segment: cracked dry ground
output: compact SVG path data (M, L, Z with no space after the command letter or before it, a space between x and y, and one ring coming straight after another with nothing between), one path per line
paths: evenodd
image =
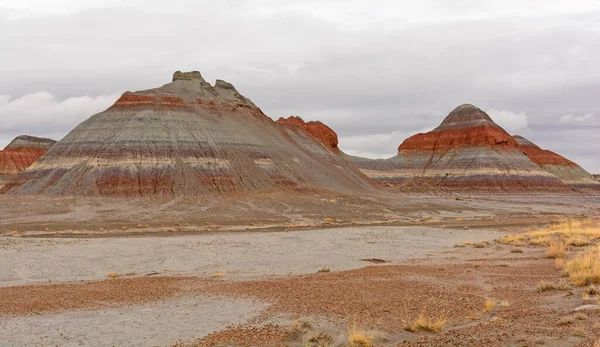
M0 317L36 315L62 311L95 310L108 307L125 307L176 297L214 296L225 300L236 298L258 299L271 305L245 325L236 325L196 340L180 342L177 346L302 346L329 343L333 345L344 343L350 326L357 326L368 336L373 336L375 346L437 346L441 345L474 346L512 346L536 345L559 346L594 346L600 337L600 316L598 311L574 314L573 309L586 303L579 288L542 292L537 291L538 282L545 281L553 283L568 282L555 268L553 260L544 258L544 250L540 248L523 248L523 253L511 253L512 247L491 244L485 248L459 248L446 253L447 257L413 261L400 265L377 265L355 270L250 281L229 281L225 279L205 279L194 277L142 277L70 284L44 285L0 288ZM437 334L420 331L410 332L404 328L422 313L432 318L447 319L445 330ZM482 312L487 299L495 304L489 312ZM298 321L309 322L298 328Z

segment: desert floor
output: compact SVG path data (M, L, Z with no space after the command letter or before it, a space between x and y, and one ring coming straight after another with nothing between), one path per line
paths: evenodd
M19 198L0 196L0 346L334 346L347 344L349 330L373 337L375 346L417 345L524 346L593 346L600 337L600 312L593 309L574 312L583 305L598 305L557 270L553 259L546 259L544 248L533 246L510 246L495 242L500 236L550 224L564 218L600 218L600 197L566 196L410 196L359 197L325 194L270 194L223 197L216 199L139 200L55 198ZM438 333L405 329L421 315L432 320L447 320L444 329ZM537 291L540 281L557 284L557 290Z

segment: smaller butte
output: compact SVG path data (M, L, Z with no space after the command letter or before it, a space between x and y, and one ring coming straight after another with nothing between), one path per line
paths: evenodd
M313 121L305 122L302 118L295 116L291 116L287 118L282 117L277 120L277 123L291 126L306 131L321 142L322 144L331 149L337 150L339 142L337 133L330 128L326 125L319 121Z

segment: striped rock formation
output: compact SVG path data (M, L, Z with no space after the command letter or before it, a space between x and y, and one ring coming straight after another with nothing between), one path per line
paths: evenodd
M324 126L314 123L296 125L273 121L248 99L243 96L229 83L218 79L213 87L204 80L199 72L176 72L171 83L155 89L124 93L116 103L104 112L94 115L73 130L44 156L16 179L9 182L1 191L10 194L28 194L136 197L143 196L198 196L236 191L325 189L352 192L369 190L373 188L368 180L334 152L337 142Z
M51 148L56 142L56 141L50 139L34 137L34 136L21 135L15 138L4 150L0 150L0 186L2 186L4 181L20 174Z
M572 187L600 187L598 181L589 173L575 163L551 151L542 149L528 140L521 136L517 135L514 137L523 153L529 157L534 162L546 171L552 174L564 183Z
M383 160L370 160L362 158L348 157L361 171L374 180L391 187L416 189L463 189L479 191L563 190L567 187L552 174L542 169L528 158L520 149L516 140L497 124L484 112L475 106L464 104L452 111L441 124L431 132L417 134L405 140L398 148L398 155L392 158Z

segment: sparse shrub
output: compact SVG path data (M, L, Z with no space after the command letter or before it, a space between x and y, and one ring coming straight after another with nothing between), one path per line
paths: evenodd
M415 321L411 325L407 327L407 330L414 332L421 330L429 332L438 333L442 331L444 327L447 322L447 320L443 318L431 318L427 316L422 312Z
M475 248L485 248L486 246L486 244L482 243L476 243L472 246Z
M515 248L511 250L511 253L523 253L523 250L519 248Z
M600 229L597 221L587 217L587 219L567 219L550 225L546 228L539 228L523 233L504 236L496 241L507 244L518 245L526 244L535 245L541 245L546 246L553 242L561 241L567 245L576 246L578 247L590 244L592 240L600 238Z
M562 258L566 258L566 257L570 250L569 249L562 241L551 241L546 252L546 257L549 258L553 259Z
M592 284L586 288L585 289L585 293L586 293L591 296L595 296L600 295L600 288Z
M323 267L319 269L318 272L319 273L327 273L331 271L329 267Z

